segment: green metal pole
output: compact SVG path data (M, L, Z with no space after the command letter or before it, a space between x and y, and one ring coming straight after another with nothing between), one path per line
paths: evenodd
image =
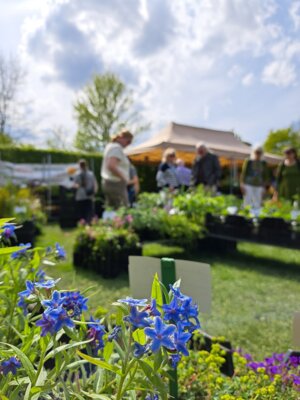
M162 258L161 261L161 270L162 282L164 286L168 289L170 284L174 284L176 280L175 260L170 258ZM175 399L177 400L178 398L178 384L177 369L173 369L169 371L169 373L171 377L169 384L170 391L170 395Z

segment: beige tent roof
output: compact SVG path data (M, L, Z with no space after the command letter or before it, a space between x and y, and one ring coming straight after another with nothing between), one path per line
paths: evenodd
M192 162L195 156L195 145L199 142L205 142L212 152L219 156L222 164L228 164L231 160L242 161L251 154L251 146L242 142L232 131L224 131L184 125L171 122L160 132L145 142L133 147L126 149L126 153L133 161L140 162L148 162L153 163L160 162L163 152L166 148L171 147L176 149L177 155L188 163ZM277 164L281 159L280 157L268 154L265 157L269 163Z

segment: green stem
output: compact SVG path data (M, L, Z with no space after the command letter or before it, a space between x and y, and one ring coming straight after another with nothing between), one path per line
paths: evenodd
M122 374L118 388L117 397L116 395L116 400L120 400L122 399L123 391L123 386L128 373L130 369L131 368L127 368L127 366L129 359L131 349L132 337L132 329L130 326L129 333L129 340L125 355L124 362L122 366Z
M137 371L138 366L137 363L136 363L133 373L132 373L128 382L124 390L125 393L132 382L135 375ZM132 366L130 364L129 372Z

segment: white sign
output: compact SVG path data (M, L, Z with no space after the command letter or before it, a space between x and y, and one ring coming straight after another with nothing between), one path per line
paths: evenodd
M296 312L294 315L293 326L293 345L295 349L300 349L300 312Z
M210 265L204 263L181 260L175 260L175 264L176 280L181 279L181 283L180 287L182 292L183 293L193 298L193 301L198 304L200 312L207 313L211 312L211 274ZM157 273L160 280L161 280L161 260L157 258L137 256L129 256L129 279L131 291L134 298L149 298L151 294L151 289L154 276Z

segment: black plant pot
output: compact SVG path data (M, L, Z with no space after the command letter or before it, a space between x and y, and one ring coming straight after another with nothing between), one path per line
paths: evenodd
M261 220L259 226L258 233L258 237L261 242L277 245L290 245L292 241L292 228L290 223L281 218L273 218L269 217Z
M234 237L244 239L250 239L252 235L254 227L252 220L246 218L242 216L236 215L229 215L225 217L224 228L227 236Z
M136 230L136 234L137 233L139 237L141 242L157 240L162 239L160 232L149 228L142 228L144 229L140 229Z
M33 247L34 245L36 233L36 227L33 221L28 220L23 222L21 227L17 229L16 229L15 233L16 233L17 240L13 240L14 245L15 244L19 244L24 243L22 244L31 243Z
M232 347L231 342L224 340L215 340L208 336L205 336L201 338L192 336L190 343L190 347L195 351L199 351L204 350L210 352L213 344L217 344L221 345L225 353L224 357L225 361L220 368L220 372L221 372L227 376L232 377L234 374L234 367L232 355Z

